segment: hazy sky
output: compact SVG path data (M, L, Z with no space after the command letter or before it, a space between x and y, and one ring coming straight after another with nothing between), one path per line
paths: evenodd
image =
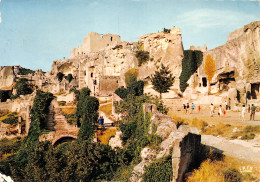
M200 46L207 45L209 49L225 44L228 34L233 31L253 21L260 21L260 5L258 0L247 0L177 0L0 0L0 66L13 65L20 65L27 68L34 69L42 69L45 71L50 71L53 60L67 58L70 56L70 50L80 45L83 38L90 32L96 32L104 34L111 33L120 35L122 40L129 41L137 41L139 37L145 34L161 31L163 28L180 27L183 33L182 37L184 49L188 49L191 45Z

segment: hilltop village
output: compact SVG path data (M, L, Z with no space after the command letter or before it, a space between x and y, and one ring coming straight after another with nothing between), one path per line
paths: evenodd
M119 112L115 105L125 99L114 93L117 89L128 88L129 84L125 82L127 75L131 74L135 76L137 81L144 80L143 94L158 99L163 107L168 107L171 112L183 112L183 104L189 103L198 106L206 111L212 103L217 106L225 104L230 112L240 112L243 105L250 108L253 103L258 114L260 107L260 20L249 24L229 34L226 44L207 51L207 46L199 47L191 46L189 50L183 50L182 33L180 28L175 27L156 33L152 33L141 36L137 42L128 42L122 41L119 35L111 34L102 34L91 32L83 39L82 44L70 51L70 58L62 60L53 61L51 72L44 72L40 70L31 70L17 66L0 66L0 93L1 99L0 106L1 116L0 120L0 139L6 138L10 140L18 137L23 138L27 136L30 130L34 101L38 90L51 93L55 96L50 102L45 120L47 132L43 133L39 136L39 141L50 141L53 146L57 146L65 142L70 142L77 139L81 127L64 110L77 110L78 94L83 88L87 88L91 91L89 95L98 98L100 108L111 103L109 116L105 111L100 109L98 113L104 117L107 130L111 127L116 131L108 143L115 151L116 147L123 148L126 141L122 141L122 132L117 125L118 121L126 117L126 113ZM195 165L200 150L201 140L200 129L194 126L184 125L175 122L176 118L168 116L166 112L161 113L159 106L152 102L142 104L143 115L150 114L150 122L147 131L150 135L155 134L160 137L162 143L156 143L161 148L156 150L152 147L145 147L140 151L141 159L133 168L129 180L134 181L139 181L147 179L146 167L155 161L171 154L171 158L173 181L183 181L188 171ZM163 65L167 66L174 78L174 82L167 93L162 93L161 101L159 98L160 94L154 89L151 80L153 75ZM215 67L213 71L215 73L210 81L205 71L206 59L209 55L214 61ZM30 84L31 93L20 92L17 86L23 80ZM18 121L14 124L1 122L8 117L16 117ZM93 137L95 142L99 142L103 131L97 130ZM1 153L0 159L5 155Z

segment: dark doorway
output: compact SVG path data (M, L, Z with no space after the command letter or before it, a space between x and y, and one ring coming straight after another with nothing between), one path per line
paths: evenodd
M202 78L202 83L203 87L207 87L207 78L205 77Z
M68 142L72 142L75 141L75 138L71 137L63 137L61 138L54 143L53 146L56 146L62 143Z
M255 84L251 84L251 98L253 99L257 99L257 98L259 95L259 84L253 83Z

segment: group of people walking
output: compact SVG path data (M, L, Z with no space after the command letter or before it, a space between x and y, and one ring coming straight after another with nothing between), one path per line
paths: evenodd
M216 107L211 103L210 107L209 105L210 113L210 115L212 118L216 110L219 117L224 116L226 115L226 111L229 110L230 110L230 106L225 101L225 106L220 105L217 107ZM188 102L187 104L183 104L183 111L186 115L187 113L189 114L194 113L196 108L197 108L197 112L200 113L201 109L201 106L199 105L196 107L194 103L191 104L191 106ZM256 108L253 103L250 108L250 105L248 105L248 113L250 113L250 120L254 120L255 116ZM246 106L244 104L241 111L240 119L241 118L243 122L245 119L246 110Z
M227 104L226 107L226 109L223 108L222 105L219 105L218 110L217 108L218 112L219 113L217 113L219 117L224 116L226 115L226 111L228 108ZM210 115L212 118L215 111L215 107L211 102L210 109Z
M191 105L191 110L190 107L189 103L185 104L183 104L184 113L189 113L190 114L194 112L195 112L195 105L193 102ZM198 106L198 112L200 112L201 108L202 107Z

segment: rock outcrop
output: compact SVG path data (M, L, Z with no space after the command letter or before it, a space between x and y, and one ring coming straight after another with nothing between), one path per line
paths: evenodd
M5 67L0 66L0 89L10 89L13 85L15 83L15 79L17 74L17 70L18 70L20 69L16 66L3 66Z
M133 182L142 182L142 177L145 172L145 167L149 166L153 162L157 159L171 155L172 155L173 179L174 182L182 182L185 174L195 162L201 145L201 136L200 136L197 128L186 125L182 125L177 129L176 125L170 117L161 114L156 110L156 106L152 104L144 104L144 111L152 113L152 115L149 134L151 132L153 124L158 127L154 133L162 137L163 140L157 150L146 147L141 151L141 155L142 161L138 165L134 167L130 180ZM172 149L172 154L170 153Z
M153 33L145 35L139 38L138 42L143 44L143 49L144 51L148 51L150 54L150 58L153 60L143 65L140 69L140 78L144 78L148 77L155 72L156 68L156 66L160 66L160 64L168 65L170 69L175 77L174 88L180 89L179 88L179 78L182 68L183 50L182 37L182 33L180 29L181 28L174 27L169 31L171 32L165 32Z

